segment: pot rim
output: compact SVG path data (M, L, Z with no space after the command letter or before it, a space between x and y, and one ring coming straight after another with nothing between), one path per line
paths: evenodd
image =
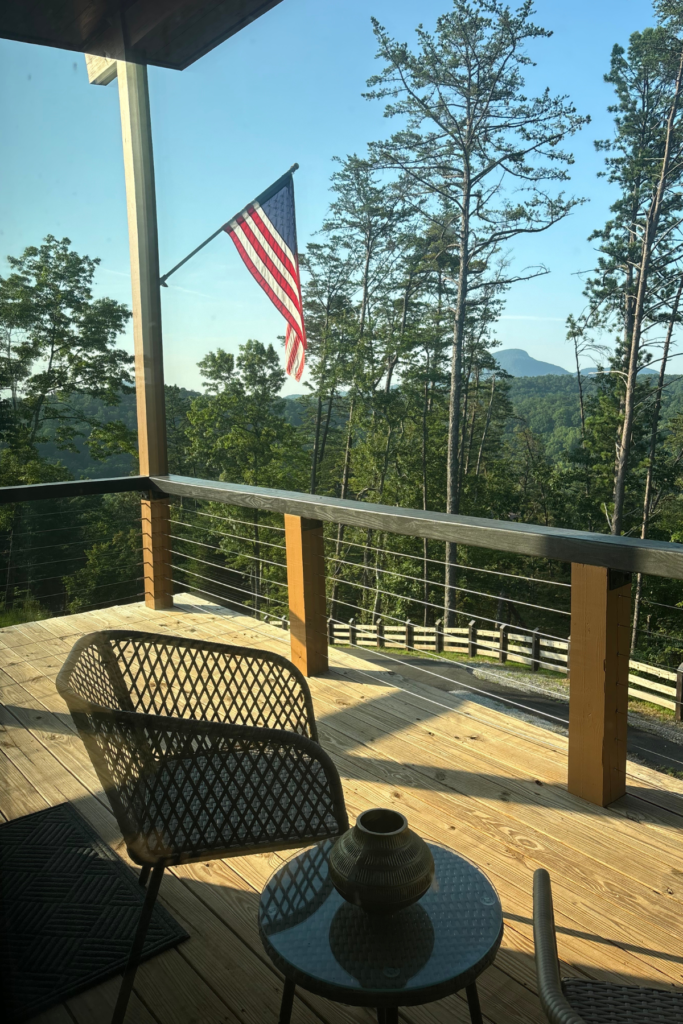
M408 823L407 819L402 813L391 808L377 807L364 810L358 816L356 822L356 827L362 832L368 835L379 837L393 837L402 834L408 827ZM393 830L389 831L377 831L368 827L363 824L362 820L366 815L379 812L401 819L400 826Z

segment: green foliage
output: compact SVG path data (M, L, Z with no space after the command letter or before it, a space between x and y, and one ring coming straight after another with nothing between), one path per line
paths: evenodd
M27 481L40 459L36 445L51 439L60 450L75 451L75 438L83 435L84 417L70 402L75 395L89 394L109 405L117 405L122 390L133 382L128 368L133 359L115 344L130 314L126 307L108 298L92 299L92 283L98 261L72 251L69 239L58 240L49 234L40 247L28 247L20 257L7 256L12 273L0 280L0 383L11 394L4 406L0 441L4 449L19 457L2 466L4 483Z

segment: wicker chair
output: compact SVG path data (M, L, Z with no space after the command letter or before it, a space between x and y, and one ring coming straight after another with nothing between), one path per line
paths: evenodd
M88 634L75 644L57 678L57 687L68 706L119 824L131 859L141 866L140 885L149 885L113 1017L115 1024L123 1021L150 918L166 866L303 846L344 833L348 822L339 775L331 759L317 743L317 731L309 688L302 674L282 656L259 650L135 631L113 630Z
M544 1010L551 1024L643 1024L681 1024L683 1020L683 990L667 991L642 987L617 985L586 979L567 979L561 982L556 941L550 877L546 869L537 869L534 874L533 887L533 921L535 956L539 996Z

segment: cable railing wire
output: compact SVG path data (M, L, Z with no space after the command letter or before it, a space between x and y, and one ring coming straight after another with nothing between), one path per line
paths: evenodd
M225 595L219 595L183 580L178 580L171 577L167 577L172 583L178 586L187 587L200 593L214 598L220 602L228 602L228 604L244 608L254 615L272 616L272 612L264 612L255 607L233 599ZM210 583L216 581L206 578ZM206 579L203 576L198 578ZM252 593L246 591L244 593ZM177 571L183 571L182 569Z
M236 534L228 533L207 527L198 526L193 523L188 523L181 519L173 519L169 520L172 524L185 526L190 529L210 534L214 536L229 537L244 541L250 544L257 543L282 550L286 550L286 546L281 544L277 544L263 540L260 538L247 538Z
M216 548L212 548L227 555L233 555L240 558L246 558L264 564L286 569L286 563L280 563L233 549ZM206 547L212 547L190 538L186 538L175 535L171 535L172 538L181 542L194 544Z
M414 581L423 585L443 587L450 590L482 597L501 602L515 604L560 615L570 616L571 612L539 605L502 595L497 595L484 592L480 592L430 579L421 578L374 566L365 567L363 563L351 562L333 557L326 561L358 568L364 568L368 573L379 572L394 576L399 579L404 579ZM352 586L361 585L341 577L332 577L338 582L342 582ZM377 588L368 588L374 591Z
M244 570L235 568L230 566L225 566L202 559L194 555L189 555L180 551L176 551L175 554L186 558L204 565L210 566L219 570L238 574L239 575L245 575ZM271 583L287 589L287 584L269 577L260 577L264 582Z
M260 601L265 601L272 604L282 604L277 600L272 598L265 593L260 592L256 594L253 590L249 590L235 586L229 583L225 583L212 577L206 576L192 571L182 566L172 565L172 568L179 572L204 580L220 587L249 595L253 600Z
M268 529L284 533L286 528L260 522L256 523L242 520L231 517L220 516L176 503L174 503L173 507L192 514L204 516L235 524L244 525L251 528Z
M443 566L452 565L456 568L460 568L469 571L484 573L508 577L513 579L570 588L571 584L534 577L528 577L517 574L488 569L457 563L448 563L442 560L412 554L405 552L398 552L384 548L380 548L344 539L343 545L359 547L365 550L372 550L383 554L387 554L402 558L408 558L422 562L426 561ZM335 543L335 538L324 538L329 543Z
M363 613L367 613L367 610L359 606L346 601L341 598L335 597L334 604L340 604ZM383 613L379 618L393 620L405 627L406 620L392 615L388 613ZM507 625L508 627L516 631L520 628L496 621L495 626ZM372 628L371 624L357 624L356 629ZM521 628L521 632L530 634L536 632L535 630L529 630L525 628ZM559 638L551 637L551 639L558 639L566 643L566 638ZM539 637L546 637L549 635L538 632ZM475 618L475 616L470 614L469 619ZM349 622L343 623L343 625L348 626ZM444 636L449 636L445 631ZM332 621L337 621L334 617ZM484 620L491 622L494 620ZM464 615L469 613L460 613ZM539 660L537 659L528 659L531 660ZM329 603L332 603L331 598ZM414 624L418 629L417 624Z
M418 598L405 596L371 587L358 583L353 583L346 580L334 579L333 581L366 590L376 594L393 597L408 603L417 603L423 606L433 608L443 613L443 606L430 602L426 602ZM500 620L486 617L467 611L460 611L456 609L449 609L453 614L468 618L500 625ZM537 630L530 630L526 627L518 627L525 631L537 633L541 637L567 642L565 637L560 637ZM365 614L370 614L369 610L352 605ZM393 617L384 613L382 617ZM335 596L335 601L340 602L339 598ZM398 618L397 621L405 621Z

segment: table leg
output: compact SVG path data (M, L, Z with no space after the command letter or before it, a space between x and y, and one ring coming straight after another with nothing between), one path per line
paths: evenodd
M472 1024L483 1024L483 1020L481 1011L476 983L473 983L466 987L466 993Z
M292 1010L295 990L295 983L286 977L284 984L279 1020L279 1024L290 1024Z

